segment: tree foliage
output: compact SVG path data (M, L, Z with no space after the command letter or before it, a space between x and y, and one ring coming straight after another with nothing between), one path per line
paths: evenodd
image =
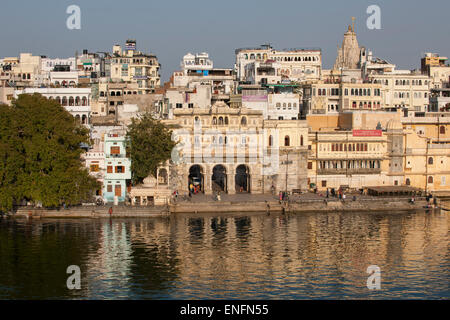
M154 119L148 112L138 119L133 118L131 123L128 127L127 137L129 142L128 145L128 153L130 154L131 162L132 179L134 184L142 183L144 179L150 175L156 176L156 169L170 158L172 150L177 144L171 138L172 132L161 122Z
M88 130L77 123L70 113L55 101L47 99L39 94L23 95L13 101L12 106L0 105L0 210L9 210L16 204L23 200L42 203L46 207L60 206L63 202L69 205L78 204L83 200L87 200L98 187L98 183L82 165L80 156L83 151L79 145L89 142Z

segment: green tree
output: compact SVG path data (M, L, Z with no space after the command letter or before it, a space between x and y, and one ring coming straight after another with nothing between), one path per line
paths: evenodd
M128 141L128 153L130 154L131 162L132 180L134 184L142 183L144 179L150 175L156 176L156 172L157 168L171 157L171 153L176 144L171 138L172 134L171 130L161 122L155 119L147 112L138 119L133 118L131 123L128 127L127 137Z
M29 201L40 202L46 207L60 206L63 202L69 205L79 204L81 201L89 199L93 191L99 187L98 183L93 177L89 176L87 169L82 166L81 157L82 152L81 143L89 143L89 130L77 123L70 113L55 101L47 99L39 94L20 95L18 99L14 100L11 106L0 106L0 209L7 210L11 209L13 204L25 199Z

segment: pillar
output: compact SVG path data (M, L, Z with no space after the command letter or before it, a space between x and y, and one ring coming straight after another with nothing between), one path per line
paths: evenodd
M233 173L227 173L227 188L228 194L235 194L235 174Z

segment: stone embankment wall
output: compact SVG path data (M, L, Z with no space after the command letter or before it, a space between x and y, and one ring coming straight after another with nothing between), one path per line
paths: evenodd
M115 218L138 217L167 217L171 214L194 213L226 213L235 215L249 213L286 213L321 212L376 212L400 212L424 209L427 204L425 200L420 199L413 204L410 203L408 198L375 198L355 201L347 200L344 202L339 201L305 200L298 203L281 203L277 201L265 202L227 202L181 203L169 206L141 207L117 206L112 208L112 214L109 213L110 206L99 207L95 206L90 207L86 206L75 207L67 209L45 209L21 208L12 215L16 217L35 218L107 218L111 217Z

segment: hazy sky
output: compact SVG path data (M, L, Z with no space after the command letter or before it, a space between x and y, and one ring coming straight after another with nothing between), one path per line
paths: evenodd
M277 49L300 47L321 47L323 55L323 68L329 68L334 64L337 44L341 42L352 16L356 17L359 44L370 48L375 56L387 59L401 68L419 68L422 54L429 51L439 53L443 56L450 56L450 0L444 0L282 0L228 0L224 1L210 0L158 0L0 0L0 57L16 56L21 52L30 52L36 55L46 55L50 57L68 57L87 48L91 52L112 50L113 43L123 44L127 38L136 38L138 50L156 54L162 66L161 72L163 80L167 80L172 72L178 69L182 56L188 52L208 51L216 67L233 67L235 48L258 46L267 42ZM81 30L70 30L66 28L67 7L73 4L80 6L82 15ZM370 30L366 27L367 7L375 3L381 7L381 30Z

